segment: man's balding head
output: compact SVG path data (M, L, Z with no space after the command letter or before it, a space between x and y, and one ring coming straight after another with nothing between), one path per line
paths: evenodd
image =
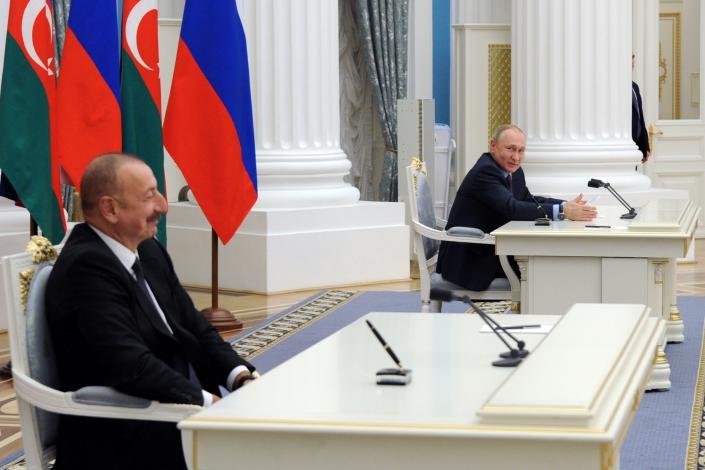
M144 163L135 157L129 155L116 153L109 153L98 156L89 164L84 173L82 178L80 187L81 207L84 215L92 214L96 209L99 201L102 196L111 195L116 195L121 192L120 183L118 180L118 169L122 166L128 163Z
M122 154L106 154L98 157L90 163L84 174L81 184L81 200L86 222L135 252L141 242L155 235L161 215L167 213L168 207L165 199L158 189L158 184L150 167L138 158Z

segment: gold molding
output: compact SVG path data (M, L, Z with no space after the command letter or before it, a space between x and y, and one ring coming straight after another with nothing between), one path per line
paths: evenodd
M705 356L702 351L705 351L705 333L701 340L700 355L695 390L695 394L692 405L691 417L688 443L686 453L686 462L685 468L688 470L697 470L700 457L700 443L705 433L705 422L703 422L703 412L705 401Z
M499 125L511 123L511 44L488 44L488 134L488 148L494 131Z
M615 449L611 443L605 443L600 446L601 460L601 470L610 470L613 468L615 459Z
M672 66L673 78L672 76L673 90L672 105L671 109L672 115L670 119L681 119L681 107L680 103L681 93L681 85L680 81L681 77L681 13L676 12L670 13L659 13L659 21L664 20L673 21L673 29L671 37L671 42L673 49L673 62ZM662 78L665 83L668 68L662 55L661 46L659 44L659 69L663 65L664 72L659 74L659 99L661 98Z

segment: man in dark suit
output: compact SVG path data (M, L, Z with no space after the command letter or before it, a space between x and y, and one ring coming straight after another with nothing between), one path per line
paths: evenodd
M641 163L645 163L648 159L650 155L650 150L648 134L645 123L642 104L642 99L638 85L632 81L632 136L633 140L641 152L643 157ZM632 58L632 69L634 68L635 62L635 56L633 53Z
M524 159L525 147L525 135L521 129L512 125L503 125L497 129L491 142L490 152L482 155L464 179L458 191L450 212L446 229L456 226L474 227L488 233L513 220L533 220L539 218L581 220L590 221L598 214L593 206L587 205L581 194L571 201L567 201L531 195L526 185L523 171L520 167ZM437 270L446 280L472 290L484 291L495 277L506 277L494 252L494 246L488 245L457 243L443 241L440 245Z
M138 158L117 154L99 156L86 169L81 185L82 207L86 223L75 226L56 263L47 285L46 300L48 320L55 349L60 382L66 391L90 385L111 386L122 392L163 402L208 405L218 399L218 384L234 390L251 380L254 367L238 356L194 306L189 296L180 284L168 253L154 237L160 216L167 212L167 203L157 189L156 179L147 165ZM59 430L56 469L185 469L180 434L175 424L62 416Z

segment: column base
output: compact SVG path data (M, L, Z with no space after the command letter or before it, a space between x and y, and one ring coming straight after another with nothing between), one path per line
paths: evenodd
M409 278L409 240L408 227L404 222L404 206L400 203L359 202L349 206L296 209L253 209L228 245L219 247L219 288L255 292L264 294L405 279ZM168 246L178 275L183 285L210 286L211 255L210 251L211 229L198 206L188 203L170 203L168 219Z

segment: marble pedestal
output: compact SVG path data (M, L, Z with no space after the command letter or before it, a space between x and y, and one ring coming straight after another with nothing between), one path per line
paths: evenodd
M359 202L350 206L295 209L253 209L230 243L219 248L219 288L265 293L272 293L405 279L409 279L409 241L408 228L404 222L404 206L399 203ZM190 203L170 203L168 222L168 248L174 260L175 268L182 282L187 285L210 286L211 230L199 207Z

